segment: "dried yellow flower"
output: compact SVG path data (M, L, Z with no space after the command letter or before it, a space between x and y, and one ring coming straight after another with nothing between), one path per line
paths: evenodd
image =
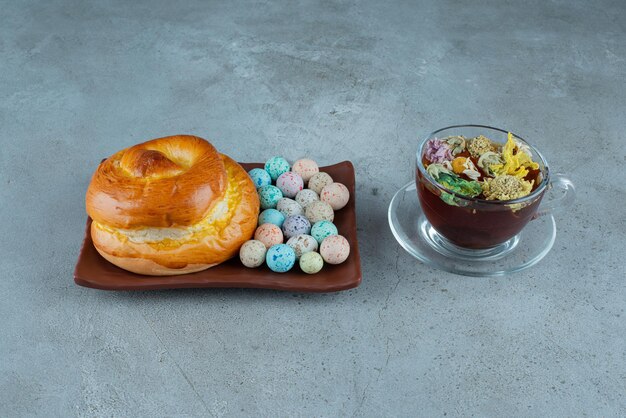
M482 184L482 190L486 200L509 200L524 197L530 193L534 182L532 181L527 181L511 175L506 174L491 178L486 178Z
M509 131L507 142L504 147L502 153L502 157L504 160L504 164L492 164L489 169L497 175L502 175L507 174L522 179L528 174L529 168L536 169L539 167L537 163L532 161L531 156L519 148L515 142L511 133Z
M472 139L471 139L467 145L467 149L473 157L478 158L484 153L488 151L492 151L495 146L493 142L488 138L482 135L480 135Z

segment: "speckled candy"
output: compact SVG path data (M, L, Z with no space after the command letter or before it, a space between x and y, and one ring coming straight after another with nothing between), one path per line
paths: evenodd
M350 196L349 191L346 186L341 183L335 183L337 182L326 185L322 190L320 196L320 200L325 202L329 204L335 210L339 210L346 206L349 200Z
M290 216L302 215L304 212L303 208L295 200L288 198L282 198L277 202L276 209L280 211L286 218Z
M305 215L309 220L310 222L314 224L320 221L325 220L332 222L334 219L334 212L332 208L328 203L320 201L316 201L311 203L306 207L305 211Z
M294 215L286 218L283 224L282 229L283 235L288 239L297 235L305 234L309 234L311 230L311 225L309 221L305 216L301 215Z
M279 244L271 247L266 254L266 263L271 270L275 272L282 273L289 271L294 266L296 259L295 251L289 246L285 244Z
M308 188L314 191L319 195L324 187L329 184L334 183L332 178L328 173L320 172L311 177L308 183Z
M262 187L258 189L258 193L260 201L261 208L264 209L272 208L276 208L278 201L283 198L282 192L275 186L271 185L267 185Z
M278 177L276 181L276 186L280 189L284 196L290 198L294 198L303 188L304 183L302 177L298 173L290 172L285 172Z
M254 239L259 241L263 243L267 249L274 245L283 243L284 237L281 229L277 225L266 223L259 226L256 230L254 235Z
M315 238L310 235L304 234L291 237L287 242L287 244L294 249L297 258L300 258L302 255L312 251L317 251L318 247L318 243Z
M350 246L346 238L340 235L333 235L335 236L330 236L325 239L320 246L320 253L326 263L335 265L343 263L348 257L350 253Z
M297 160L292 167L292 171L297 173L303 178L304 182L308 182L312 176L318 173L319 169L318 164L314 161L307 158Z
M297 202L303 207L301 208L306 208L306 206L314 201L320 200L318 194L314 191L309 189L305 189L297 193L295 198L296 202Z
M239 254L240 259L243 265L250 268L254 268L258 267L264 263L267 249L264 243L260 241L256 240L248 240L241 246Z
M290 171L290 166L287 160L282 157L277 156L269 159L265 164L264 168L269 174L272 180L276 181L279 176L284 173Z
M263 169L259 168L255 168L247 172L255 185L256 189L264 186L271 185L272 181L270 175Z
M265 223L269 223L279 226L277 227L282 227L285 217L282 213L275 209L270 208L263 211L259 216L258 221L258 225L261 225Z
M323 268L324 262L322 256L316 252L310 252L303 254L299 261L299 265L302 271L308 274L315 274L319 272Z
M325 238L334 235L338 235L338 230L336 226L330 221L323 220L318 222L317 222L312 226L311 230L311 234L316 241L321 244Z

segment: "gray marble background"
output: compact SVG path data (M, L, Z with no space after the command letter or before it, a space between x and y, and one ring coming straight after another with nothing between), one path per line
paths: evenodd
M342 1L158 2L0 1L0 329L0 416L455 416L626 415L625 149L626 5L623 1ZM119 293L90 290L73 285L72 274L85 224L84 195L90 176L101 158L139 141L180 132L207 137L221 150L242 161L261 161L281 151L289 160L312 155L323 165L351 159L357 168L357 201L363 282L358 289L334 294L310 295L251 290L195 290ZM386 210L395 191L410 180L417 138L441 126L468 122L492 124L520 133L541 149L555 170L568 173L578 186L578 200L570 210L556 215L558 234L553 250L537 267L501 279L469 278L440 272L420 264L401 249L387 227Z

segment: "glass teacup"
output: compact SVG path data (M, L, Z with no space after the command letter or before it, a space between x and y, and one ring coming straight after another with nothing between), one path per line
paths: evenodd
M416 171L416 183L419 202L426 218L439 235L438 239L450 250L480 250L509 245L531 219L550 213L554 208L567 206L573 202L575 195L573 183L565 176L551 172L545 159L537 150L518 135L513 134L514 139L532 158L539 166L533 190L526 196L511 200L489 200L462 195L448 189L434 179L424 165L424 155L428 141L435 138L440 139L457 136L472 138L482 135L497 143L504 144L510 131L482 125L456 125L437 130L421 141L417 152ZM558 197L542 203L546 191L554 187L563 189L564 193Z

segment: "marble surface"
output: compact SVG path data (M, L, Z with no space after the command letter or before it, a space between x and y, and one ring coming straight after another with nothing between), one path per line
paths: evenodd
M0 217L2 221L0 283L0 416L462 416L626 416L626 250L624 116L626 97L626 4L622 1L453 1L147 2L54 0L50 1L0 1ZM196 290L114 293L77 287L71 280L85 221L84 192L100 159L136 142L179 132L207 137L222 151L241 161L261 161L279 152L289 159L312 155L323 165L351 159L358 173L357 203L363 282L359 289L333 294L297 294L252 290ZM469 278L436 271L415 261L394 242L385 214L392 195L411 178L416 139L441 126L469 122L491 124L517 132L541 149L555 171L567 173L577 185L578 199L569 210L556 214L557 236L553 250L537 267L502 278Z

